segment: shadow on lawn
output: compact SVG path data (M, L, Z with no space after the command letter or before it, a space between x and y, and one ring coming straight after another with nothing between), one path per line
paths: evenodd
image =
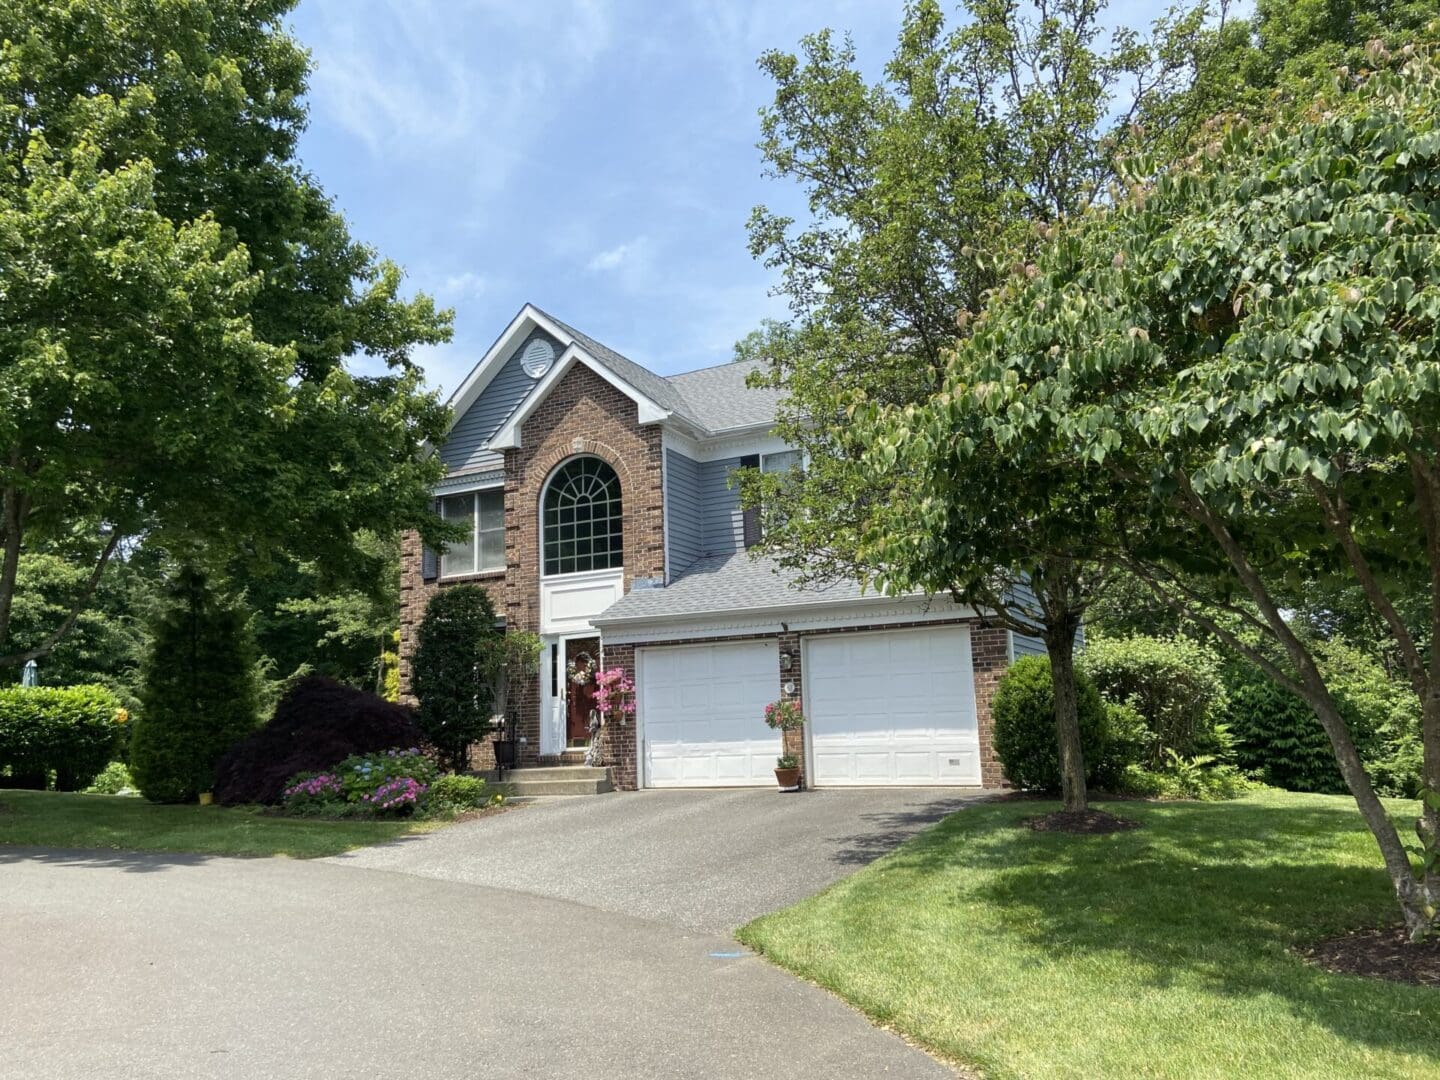
M0 847L0 867L13 864L34 863L81 868L105 868L137 873L155 873L178 867L199 866L219 858L233 859L238 856L219 856L203 854L156 851L130 851L106 849L58 849L18 846Z
M1372 845L1374 867L1334 863L1336 834L1359 833L1368 841L1356 812L1339 807L1254 807L1237 814L1235 804L1109 804L1110 812L1143 819L1142 829L1103 836L1080 836L1035 832L1022 825L1023 818L1051 810L1050 803L975 808L917 839L892 859L892 867L952 878L967 897L982 900L1004 914L1003 932L1047 951L1057 960L1123 955L1131 962L1137 986L1167 987L1182 984L1220 997L1274 995L1286 999L1295 1012L1349 1040L1434 1055L1440 1045L1440 991L1397 984L1359 983L1309 965L1291 951L1295 945L1355 928L1397 921L1391 890ZM968 867L980 872L968 887L962 875Z

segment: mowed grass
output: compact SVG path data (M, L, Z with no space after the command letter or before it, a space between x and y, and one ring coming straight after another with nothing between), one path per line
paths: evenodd
M981 803L957 813L895 852L813 898L747 925L739 937L776 963L839 994L878 1021L987 1077L1342 1078L1440 1077L1440 991L1327 973L1297 957L1292 947L1352 928L1399 921L1374 843L1346 798L1267 792L1229 803L1120 803L1106 808L1144 821L1144 828L1100 837L1031 832L1021 819L1056 808L1054 803ZM1395 801L1392 811L1413 821L1413 807Z
M433 822L327 820L315 818L287 818L262 813L254 809L151 804L141 798L12 790L0 790L0 844L71 848L193 853L236 856L288 856L300 858L327 856L438 826Z

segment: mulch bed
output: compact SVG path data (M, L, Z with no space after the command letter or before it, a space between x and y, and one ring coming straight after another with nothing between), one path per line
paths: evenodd
M1419 944L1408 943L1403 927L1355 931L1300 950L1310 961L1332 972L1379 978L1423 986L1440 988L1440 935L1434 935Z
M1106 812L1094 809L1080 812L1060 811L1025 819L1024 823L1033 831L1044 832L1061 832L1081 834L1104 834L1124 831L1140 827L1141 822L1132 819L1117 817Z

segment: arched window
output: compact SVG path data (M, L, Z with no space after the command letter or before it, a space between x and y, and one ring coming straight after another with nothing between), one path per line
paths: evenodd
M585 456L568 460L553 475L544 495L542 515L544 574L553 575L617 568L623 565L623 537L621 491L618 479L613 469L600 458Z

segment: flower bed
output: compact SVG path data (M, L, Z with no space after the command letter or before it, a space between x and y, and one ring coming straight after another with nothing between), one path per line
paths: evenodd
M500 801L499 794L488 794L482 779L460 776L439 776L433 762L417 747L351 756L325 771L298 774L290 778L284 791L282 805L289 814L343 817L448 817Z

